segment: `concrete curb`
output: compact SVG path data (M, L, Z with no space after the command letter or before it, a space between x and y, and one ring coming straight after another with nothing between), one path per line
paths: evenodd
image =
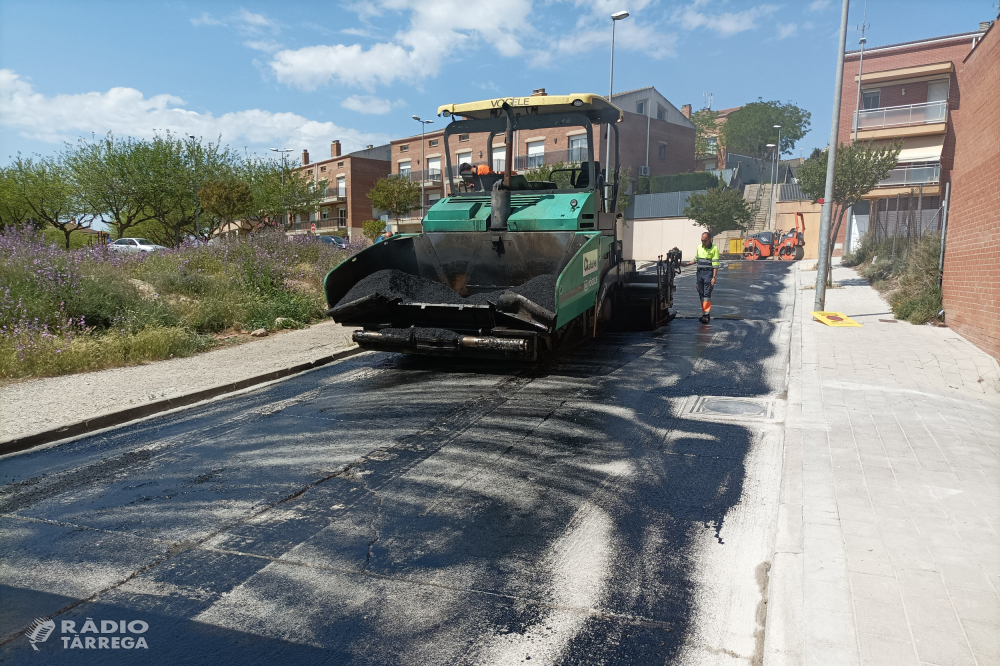
M149 403L46 430L39 431L0 442L0 456L22 451L42 445L95 432L149 416L187 406L210 399L281 379L326 365L365 352L359 346L355 345L325 357L236 381Z
M793 287L795 291L789 351L788 389L777 526L768 582L764 646L762 662L764 666L800 666L804 662L803 639L803 565L802 430L802 328L801 315L804 304L799 292L801 278L798 264L796 264Z

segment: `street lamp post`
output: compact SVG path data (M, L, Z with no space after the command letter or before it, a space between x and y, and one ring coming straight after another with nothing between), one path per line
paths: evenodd
M609 92L608 102L612 104L613 90L615 27L617 22L630 16L627 11L622 10L612 14L612 32L611 55L610 71ZM608 206L607 200L613 190L610 181L611 177L610 164L610 124L605 133L606 150L605 171L607 175L605 186L605 208Z
M775 156L774 163L775 163L771 194L771 205L770 209L771 213L771 225L773 230L775 227L774 209L775 189L779 167L780 153L780 125L773 125L774 128L778 129L778 135L777 144L775 144Z
M772 160L772 177L769 182L772 186L769 198L768 225L771 226L772 217L773 213L773 196L775 176L774 171L774 160ZM768 143L765 147L772 149L776 148L776 144Z
M863 66L864 49L867 41L866 34L866 26L867 0L866 1L864 7L863 21L861 26L860 51L858 81L856 106L854 122L854 128L853 143L857 143L857 137L860 120L860 112L862 109L862 88Z
M270 150L281 154L282 163L281 182L281 199L283 214L283 227L287 222L287 210L285 206L284 189L284 174L286 166L285 165L285 154L294 150L289 148L282 149L270 148Z
M424 130L426 125L433 123L433 120L423 120L417 115L410 116L421 125L421 161L422 171L426 169L426 161L424 156L425 150ZM425 178L423 174L421 177L421 221L425 214Z

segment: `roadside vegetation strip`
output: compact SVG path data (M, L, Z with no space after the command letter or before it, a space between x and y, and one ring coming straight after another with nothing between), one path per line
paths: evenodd
M210 399L281 379L366 352L358 346L353 346L324 357L255 376L121 410L0 442L0 455L19 452L38 446L91 433L178 408L192 405Z
M118 254L102 245L67 251L50 242L34 229L8 227L0 232L0 380L51 376L109 368L194 354L218 344L212 334L260 329L295 328L325 318L322 282L327 272L360 248L354 245L344 249L303 236L289 237L279 231L264 231L244 238L220 239L212 244L192 243L152 253Z
M910 242L904 237L883 239L878 241L870 234L863 237L856 251L844 257L843 264L853 267L878 291L886 297L896 318L918 324L941 321L942 295L939 280L940 234L930 233Z

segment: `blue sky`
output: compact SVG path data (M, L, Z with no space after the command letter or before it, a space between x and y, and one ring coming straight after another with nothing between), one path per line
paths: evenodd
M260 153L272 147L308 148L314 157L326 157L330 140L340 139L348 151L418 131L413 113L432 119L439 104L529 93L540 86L552 93L588 91L607 94L611 13L624 8L633 15L617 25L615 90L653 85L676 105L703 106L705 92L714 93L713 109L735 106L760 98L793 102L812 112L812 130L793 152L794 157L826 144L829 132L840 3L835 0L758 1L716 0L597 0L593 2L444 0L370 0L366 2L207 2L0 0L0 165L17 153L53 154L67 141L96 132L149 137L163 129L223 140L234 147ZM975 30L979 21L997 17L997 0L869 0L870 46ZM852 0L848 49L856 47L863 2Z

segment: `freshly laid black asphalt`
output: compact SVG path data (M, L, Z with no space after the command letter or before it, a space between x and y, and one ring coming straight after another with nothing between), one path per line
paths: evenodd
M0 664L437 664L492 663L643 664L672 662L692 635L696 539L707 533L722 548L721 528L743 492L753 432L737 422L694 421L677 412L676 401L690 395L753 397L771 395L784 376L786 357L771 335L789 313L777 297L789 265L775 262L736 263L721 271L710 325L700 325L692 272L679 278L675 304L681 317L653 333L608 333L542 365L462 362L382 353L359 356L250 393L57 446L0 459ZM145 648L99 649L97 638L139 637L136 633L67 633L64 619L80 631L90 617L100 630L102 620L146 623ZM51 618L58 625L47 641L32 643L24 632L36 618Z
M477 304L496 303L505 290L478 293L463 297L446 285L394 269L385 269L375 272L359 281L340 301L337 306L344 305L376 293L391 299L399 298L404 303ZM508 290L517 293L551 311L555 310L555 290L557 277L553 275L543 274L529 280L523 284L512 287Z

